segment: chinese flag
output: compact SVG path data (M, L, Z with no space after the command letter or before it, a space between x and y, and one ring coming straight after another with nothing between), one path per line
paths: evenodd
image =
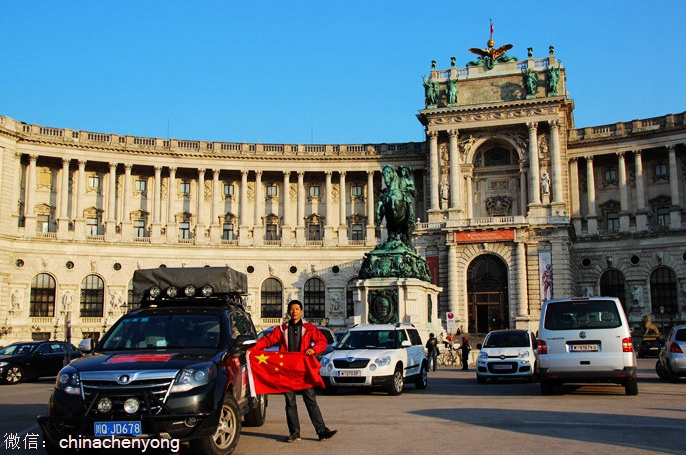
M247 352L248 370L250 381L251 395L255 396L259 394L275 394L300 390L312 387L324 387L324 383L319 374L320 364L315 356L307 356L299 352L285 352L257 350L253 349Z

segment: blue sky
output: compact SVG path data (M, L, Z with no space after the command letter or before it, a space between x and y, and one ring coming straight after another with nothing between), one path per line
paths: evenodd
M686 111L686 93L682 83L686 69L686 37L682 22L686 14L686 1L586 1L563 2L471 1L285 1L21 1L3 1L0 23L2 46L0 80L0 114L31 124L124 135L233 142L294 143L366 143L424 141L424 132L415 115L423 106L422 76L428 75L433 58L439 69L449 68L451 56L456 56L458 67L475 58L467 49L486 46L491 18L494 22L496 45L514 44L508 54L523 59L531 46L537 59L546 56L551 43L567 71L567 89L575 104L575 127L593 126Z

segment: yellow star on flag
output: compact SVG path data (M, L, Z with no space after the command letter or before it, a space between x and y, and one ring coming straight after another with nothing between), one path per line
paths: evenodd
M258 360L258 364L267 363L267 358L268 360L269 356L267 356L263 353L255 358L259 359Z

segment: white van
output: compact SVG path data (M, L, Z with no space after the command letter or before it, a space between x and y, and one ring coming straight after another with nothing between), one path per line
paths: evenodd
M553 394L555 385L566 383L608 382L624 385L626 395L636 395L638 391L636 371L636 360L629 325L620 301L613 297L586 297L549 300L543 303L538 338L538 372L543 396Z

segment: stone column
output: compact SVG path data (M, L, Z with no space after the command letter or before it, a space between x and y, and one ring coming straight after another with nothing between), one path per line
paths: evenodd
M249 213L248 204L248 170L241 170L241 178L239 202L239 217L240 221L239 232L239 246L249 246L250 244L249 234L251 226L247 224L249 220L248 217Z
M440 182L439 175L440 175L438 151L438 132L434 131L430 131L428 134L429 138L430 158L429 162L430 170L430 211L436 211L440 210L440 201L439 188Z
M460 197L460 182L462 181L460 173L460 157L458 145L458 130L449 130L449 137L450 140L449 145L450 173L450 186L449 190L450 194L450 203L449 207L451 212L462 212L462 207Z
M472 185L473 181L473 177L472 175L473 169L471 169L469 174L466 177L466 181L467 189L466 194L471 195L467 199L467 218L470 219L474 217L473 204L473 190Z
M75 200L76 206L75 212L74 235L75 240L85 240L85 220L83 212L83 203L85 195L85 184L86 186L85 172L86 160L78 160L78 168L77 187Z
M36 188L37 174L37 169L36 165L37 161L37 155L30 155L26 181L25 196L25 205L24 209L25 217L25 234L28 236L35 236L37 227L35 211L35 203L34 196Z
M675 145L672 144L667 146L668 150L669 170L669 175L671 199L670 218L670 230L681 230L682 216L679 183L679 171L677 167L675 148Z
M159 243L161 236L161 166L154 166L154 185L153 196L152 213L151 242L154 243ZM170 187L169 193L172 192Z
M458 282L457 245L453 243L448 243L448 280L451 285L449 286L448 303L448 311L452 312L456 317L456 327L458 327L462 324L466 325L468 311L460 305L460 296L458 290Z
M636 230L639 232L645 232L648 228L648 211L646 210L645 201L644 176L643 172L641 150L635 150L634 153L635 177L636 191L636 202L637 206L636 219Z
M323 241L324 245L333 245L333 234L334 230L333 221L333 210L332 180L331 182L332 172L327 170L325 173L325 211ZM342 190L339 194L339 199L342 195Z
M129 196L131 189L131 178L132 164L124 163L124 175L123 186L121 192L121 208L118 220L121 224L121 231L120 233L122 241L132 241L132 224L129 212Z
M264 195L261 177L262 177L262 170L255 170L255 189L254 193L255 201L254 206L255 206L253 226L253 241L255 246L261 246L264 240L265 226L263 218L264 216Z
M580 192L579 183L578 162L578 158L572 158L570 161L570 209L571 219L577 234L581 233L582 218L580 208Z
M552 188L552 204L560 204L564 205L564 201L562 191L562 176L561 155L559 133L559 120L549 122L551 130L551 158L552 174L551 178Z
M618 172L620 195L620 211L619 215L620 231L623 232L628 232L630 221L629 214L627 181L625 157L625 153L622 152L617 153L618 161Z
M517 308L517 321L528 321L529 319L527 283L527 269L526 246L524 241L522 240L516 242L517 291L517 297L518 301Z
M282 206L283 216L282 235L281 240L283 246L293 246L293 233L294 229L292 218L292 212L290 206L290 177L291 171L283 171L283 208Z
M367 219L365 237L365 246L372 246L376 244L374 219L375 215L374 186L374 170L367 170L367 200L366 213Z
M195 235L194 243L202 245L207 243L206 240L206 230L204 209L205 189L205 168L198 168L197 193L197 201Z
M527 172L527 167L528 163L526 160L522 160L519 167L520 203L520 208L519 208L521 216L527 216L528 214L527 206L528 206Z
M117 175L116 173L117 163L109 163L109 174L108 197L106 220L105 238L109 241L113 241L116 233L116 197Z
M211 244L219 243L221 238L222 224L219 219L219 203L221 198L219 178L220 174L220 169L212 169L212 185L210 209L209 239Z
M60 191L60 201L59 216L57 226L57 237L60 239L65 239L68 237L69 223L68 202L69 190L69 181L70 173L69 169L70 163L70 159L63 158L62 161L61 182Z
M338 246L348 246L347 225L347 211L346 209L348 192L346 186L346 171L340 171L340 180L339 187L340 185L339 198L339 217L338 240Z
M170 167L169 170L168 186L167 197L168 197L167 206L166 238L168 242L178 242L178 225L175 218L174 201L177 193L176 176L176 167Z
M537 122L529 122L527 126L529 133L529 141L528 148L530 176L530 204L539 205L541 204L540 191L540 169L538 151L537 126Z
M306 244L305 231L305 199L306 201L304 183L304 171L297 171L297 208L296 231L296 244L302 246Z
M598 224L596 208L596 198L595 185L593 161L593 156L587 156L586 159L587 164L586 168L587 176L587 185L588 207L587 224L588 222L588 234L596 234L597 232Z

